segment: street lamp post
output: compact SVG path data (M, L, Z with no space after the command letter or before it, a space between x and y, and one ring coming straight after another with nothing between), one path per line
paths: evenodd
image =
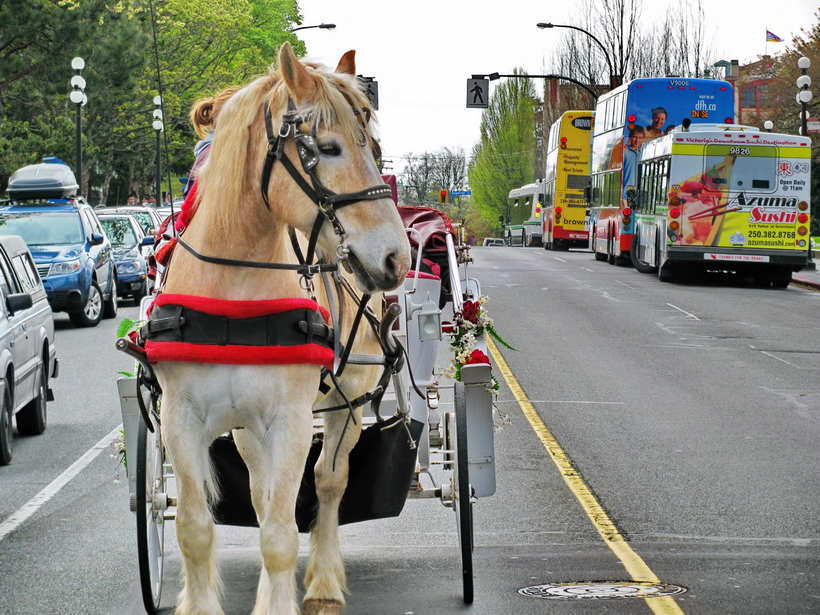
M156 132L156 178L155 207L160 205L162 179L161 158L161 134L164 128L162 109L162 100L160 96L155 96L153 100L154 106L152 127Z
M85 64L83 58L79 57L72 58L71 66L74 71L74 75L70 82L72 89L69 97L71 102L76 105L76 126L75 149L75 172L78 185L77 195L82 195L82 147L81 136L82 108L87 102L87 98L84 91L86 83L81 74Z
M805 137L808 137L808 130L807 126L808 120L808 112L807 105L812 99L812 93L809 89L812 79L808 76L807 71L810 65L810 59L806 57L802 57L798 59L798 67L801 71L801 75L796 79L796 84L799 89L796 97L797 101L801 106L800 121L801 119L800 134ZM812 253L811 240L807 250L807 264L805 268L811 270L815 270L816 266L812 258Z
M334 24L326 24L322 23L324 24L309 26L301 26L290 30L290 32L294 32L300 30L314 28L326 29L331 30L337 26Z
M603 53L609 70L609 75L610 89L613 89L621 85L621 76L615 73L613 64L605 46L591 33L581 28L570 25L563 25L541 22L536 24L539 29L561 28L566 28L575 30L584 33L599 46Z
M798 66L801 70L802 75L796 79L796 84L799 89L797 96L797 101L801 106L801 125L800 134L803 136L808 136L807 123L808 117L807 104L812 98L812 93L809 89L811 83L811 79L807 74L807 70L810 65L810 60L806 57L801 57L798 61Z

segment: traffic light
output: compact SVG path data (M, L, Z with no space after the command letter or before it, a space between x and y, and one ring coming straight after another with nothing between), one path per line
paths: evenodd
M438 202L441 203L448 203L449 191L445 189L441 189L439 194L439 198Z

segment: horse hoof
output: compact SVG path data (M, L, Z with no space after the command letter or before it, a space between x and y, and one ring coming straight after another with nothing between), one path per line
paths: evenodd
M309 599L304 602L302 613L302 615L341 615L343 606L342 603L336 600L322 599Z

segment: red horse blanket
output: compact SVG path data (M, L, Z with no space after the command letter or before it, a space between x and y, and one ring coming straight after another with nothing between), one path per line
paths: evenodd
M300 298L256 301L231 301L175 294L160 293L152 304L149 320L139 333L139 339L143 344L150 362L168 361L225 364L315 364L331 369L333 364L333 330L329 323L329 313L314 301Z

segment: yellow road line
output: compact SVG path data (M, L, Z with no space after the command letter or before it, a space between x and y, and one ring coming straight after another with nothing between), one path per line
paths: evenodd
M523 413L555 464L568 487L579 502L595 528L606 544L619 559L634 581L660 583L659 579L639 555L632 549L572 464L568 456L546 426L527 396L493 341L487 336L488 347L495 363ZM647 597L646 603L656 615L685 615L674 597Z

